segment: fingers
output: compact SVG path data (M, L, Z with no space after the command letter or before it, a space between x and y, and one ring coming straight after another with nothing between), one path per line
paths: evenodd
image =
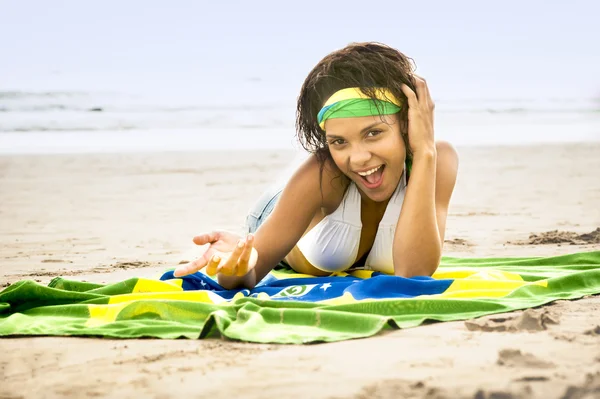
M221 260L220 256L216 254L214 254L210 259L208 262L206 269L206 273L211 276L213 276L217 273L219 264Z
M201 234L203 235L196 236L193 238L193 242L197 245L203 245L205 244L214 242L218 240L218 233L216 232L210 232L212 233Z
M428 90L427 85L425 79L418 75L414 74L413 73L414 78L417 97L421 100L426 100L428 96Z
M231 276L236 274L237 266L238 261L244 249L245 245L245 240L241 239L238 242L235 248L232 252L228 259L223 263L217 271L221 273L226 276Z
M206 266L206 261L204 258L200 258L193 261L178 267L174 271L174 277L179 277L194 273L199 270Z
M401 88L404 94L406 95L408 103L409 109L414 109L418 108L419 102L415 93L408 85L404 84L402 84Z
M407 97L408 103L409 108L415 109L416 107L420 106L424 109L433 110L435 105L432 99L425 79L413 73L415 84L416 94L410 87L405 84L402 85L402 90Z
M252 234L249 234L246 239L240 239L232 252L227 251L227 256L223 257L222 255L216 254L211 250L214 246L210 246L202 257L185 265L179 267L174 271L174 276L178 277L193 273L206 267L206 273L211 276L221 273L227 276L231 276L235 275L242 276L247 274L252 254L254 238ZM218 231L196 236L193 240L195 244L200 245L212 244L221 239Z
M434 107L434 103L431 96L429 88L425 79L419 75L413 74L416 83L417 95L420 101L422 101L424 105L428 108L433 109Z
M250 258L252 252L254 236L250 233L245 240L245 244L239 259L237 263L237 267L236 276L244 276L248 271L248 266Z

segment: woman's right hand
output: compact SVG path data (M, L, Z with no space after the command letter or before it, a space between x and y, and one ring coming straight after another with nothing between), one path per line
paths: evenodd
M255 267L258 257L257 251L253 246L254 237L250 233L245 239L235 234L224 231L213 231L213 232L194 237L193 240L196 245L209 245L204 253L197 259L189 263L177 267L174 272L174 277L179 277L194 273L206 267L207 274L213 276L220 273L226 276L244 276Z

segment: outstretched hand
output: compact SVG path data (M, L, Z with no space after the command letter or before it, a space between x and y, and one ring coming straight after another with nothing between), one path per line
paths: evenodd
M182 265L175 269L174 276L179 277L194 273L206 267L206 273L211 276L220 273L226 276L243 276L256 266L258 256L257 252L253 245L254 237L250 233L245 239L235 234L224 231L213 231L213 232L197 236L193 238L193 242L197 245L208 245L204 253L197 259L189 263Z

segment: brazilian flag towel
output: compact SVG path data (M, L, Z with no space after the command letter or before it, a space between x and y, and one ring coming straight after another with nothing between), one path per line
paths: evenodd
M313 277L279 269L274 270L254 290L225 290L209 277L201 273L175 279L169 270L158 280L134 278L113 284L105 285L55 278L47 287L28 280L18 282L0 291L0 336L39 335L67 335L117 337L198 338L224 336L231 339L256 342L287 343L329 342L374 335L383 329L415 327L427 320L441 321L462 320L490 314L539 306L558 299L572 299L600 292L600 251L545 258L444 258L440 267L433 277L403 278L362 270L325 277Z

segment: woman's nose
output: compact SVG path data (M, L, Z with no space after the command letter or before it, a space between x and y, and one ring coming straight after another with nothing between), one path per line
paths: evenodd
M371 152L364 146L360 146L355 149L351 154L350 164L354 167L358 168L366 166L370 160L372 156Z

